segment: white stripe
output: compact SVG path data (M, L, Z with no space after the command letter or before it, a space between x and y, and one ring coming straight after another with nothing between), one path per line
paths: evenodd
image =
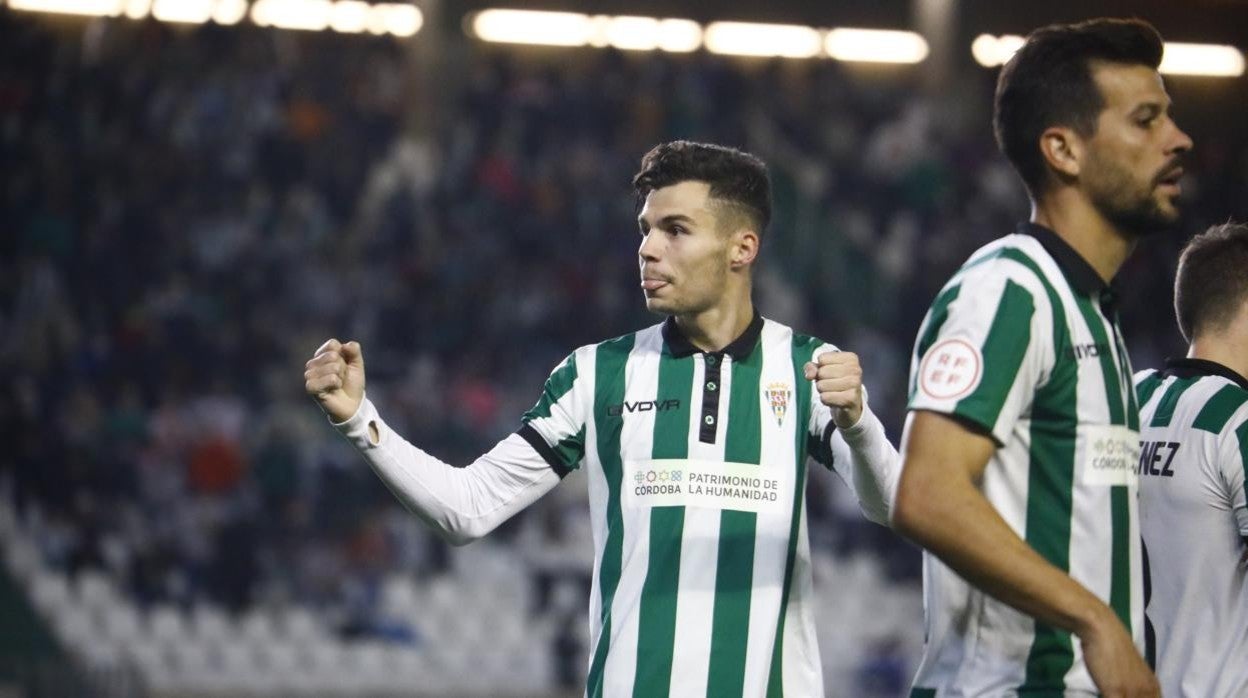
M719 509L686 507L684 517L670 692L670 696L705 696L707 691L717 564L719 530L722 513ZM694 357L693 380L689 403L688 453L691 459L722 460L724 456L724 432L728 419L718 420L716 444L707 444L700 441L703 386L706 377L704 355L699 354ZM722 366L719 384L719 414L726 417L731 372Z
M800 521L798 529L798 541L789 600L783 634L782 671L784 692L786 696L818 696L823 689L822 664L818 649L814 624L812 576L810 565L810 550L804 496L800 503Z
M578 349L577 358L579 388L586 397L581 403L586 409L585 422L586 426L584 467L587 471L588 493L594 551L591 592L589 602L589 645L586 672L592 663L602 629L602 605L600 572L605 545L607 522L608 488L597 449L597 423L592 413L595 392L597 347L593 345Z
M743 692L744 696L765 696L776 637L775 630L782 597L784 572L788 546L777 541L787 541L791 527L793 494L790 489L780 512L758 514L756 526L753 578ZM796 401L798 380L805 381L804 376L795 375L792 357L792 330L767 320L764 326L760 343L763 354L763 360L759 394L761 423L761 453L764 471L772 469L796 472L796 434L805 432L806 425L797 423L801 410ZM766 392L768 386L777 383L788 385L789 398L782 422L778 423ZM804 695L791 689L786 684L788 695ZM812 647L812 652L818 665L818 651Z
M612 604L612 636L604 672L604 694L625 696L632 693L636 671L641 593L648 568L649 546L649 511L629 511L621 509L623 528L621 576ZM658 325L637 333L636 342L627 360L625 402L653 400L657 392L659 359L661 354L662 340ZM647 458L651 456L654 428L654 411L622 414L623 426L621 436L621 460Z
M1107 486L1087 486L1082 480L1081 463L1075 462L1073 468L1069 555L1069 575L1108 605L1112 587L1113 565L1111 550L1105 545L1112 540L1112 519L1111 488ZM1076 399L1078 424L1109 424L1111 414L1108 401L1112 399L1121 402L1123 394L1110 392L1100 358L1090 357L1077 360L1078 388ZM1094 343L1095 334L1069 287L1065 285L1055 285L1067 314L1067 323L1071 328L1071 341L1076 345ZM1073 663L1065 677L1066 687L1093 689L1094 685L1086 668L1081 643L1077 637L1071 636ZM1100 324L1104 333L1107 328L1098 316L1092 319ZM1118 371L1116 362L1113 371Z

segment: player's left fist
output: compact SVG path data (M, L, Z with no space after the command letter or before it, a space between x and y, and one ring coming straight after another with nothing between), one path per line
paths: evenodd
M806 363L804 367L805 379L815 381L815 388L823 404L831 408L833 419L838 428L844 429L854 426L859 420L863 411L862 370L857 355L851 352L837 351L829 351L819 355L813 362Z

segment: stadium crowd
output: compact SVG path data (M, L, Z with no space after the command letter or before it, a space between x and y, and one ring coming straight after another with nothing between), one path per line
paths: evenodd
M994 146L989 125L992 72L965 72L954 90L930 94L902 70L866 76L832 62L740 63L703 54L673 57L586 50L576 61L523 60L476 48L463 60L461 89L445 95L415 81L403 45L384 39L106 20L51 29L0 8L0 162L5 162L0 204L0 369L10 390L0 409L9 443L0 459L0 483L52 568L105 570L142 604L211 601L238 612L257 604L293 603L319 608L339 634L413 639L380 613L378 587L394 571L429 579L448 571L452 554L399 505L302 393L301 366L325 336L360 340L367 352L371 396L397 431L446 460L465 463L515 429L550 369L574 346L650 324L637 286L635 209L626 192L640 155L659 141L686 138L735 145L759 154L772 166L777 210L758 279L761 311L862 354L871 403L895 438L901 434L911 342L936 288L972 249L1011 229L1028 212L1021 186ZM1232 216L1245 218L1246 150L1196 132L1182 233L1145 243L1122 277L1124 324L1137 368L1156 364L1180 345L1167 303L1176 247L1192 232ZM532 613L545 613L561 575L588 584L588 517L582 480L565 486L494 535L526 552L535 584ZM894 580L918 584L918 551L863 519L840 483L822 472L811 479L810 528L815 546L838 556L875 554ZM885 696L900 692L910 677L886 642L859 679ZM443 118L417 130L413 112L436 102ZM574 685L583 667L573 663L563 679Z

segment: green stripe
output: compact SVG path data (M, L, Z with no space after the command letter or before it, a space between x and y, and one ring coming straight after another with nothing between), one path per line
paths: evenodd
M808 424L811 418L811 382L804 379L803 369L821 342L811 337L794 333L792 341L792 362L795 377L794 404L793 415L795 419L796 476L784 580L783 584L767 686L767 698L783 698L783 636L787 618L788 601L792 587L806 478Z
M936 689L913 687L909 695L910 698L936 698Z
M652 507L650 511L648 565L640 600L639 623L633 695L639 698L667 695L670 687L674 646L684 514L684 507L678 506ZM657 400L676 395L682 398L678 408L655 412L652 452L653 459L679 459L688 457L690 400L683 398L692 394L694 360L674 357L665 345L659 364Z
M757 513L726 510L721 512L707 696L741 696L743 691L752 589ZM725 461L739 463L761 463L761 417L759 384L762 371L763 350L761 342L745 361L733 364L728 416L734 428L726 431Z
M1200 378L1192 377L1190 378L1177 379L1168 386L1153 414L1153 418L1150 424L1151 427L1168 427L1172 419L1181 395Z
M522 421L526 424L537 418L551 418L551 407L572 389L577 375L575 352L566 358L552 373L545 383L543 393L536 405L523 415Z
M1243 488L1248 491L1248 420L1236 429L1236 434L1238 439L1241 462L1241 466L1244 471Z
M592 417L595 421L597 436L597 451L607 485L607 531L599 571L601 599L602 626L587 679L587 695L596 698L604 696L604 669L611 636L611 605L620 580L622 559L623 525L620 504L620 489L622 474L622 464L620 449L622 419L607 416L608 406L620 404L624 400L625 369L628 357L634 345L635 333L597 345L595 366L595 399Z
M1139 432L1140 427L1140 404L1132 383L1133 372L1131 367L1130 356L1122 336L1117 317L1110 318L1110 325L1114 334L1119 359L1118 363L1122 385L1125 389L1127 404L1126 422L1129 429Z
M1218 391L1204 406L1193 423L1193 428L1202 430L1215 434L1219 434L1233 415L1248 399L1248 392L1237 386L1228 384Z
M937 297L928 313L927 325L916 346L916 360L920 361L937 339L940 331L948 317L948 307L958 296L962 286L958 284L945 289ZM908 400L913 400L917 389L918 371L915 371L911 378Z
M1031 323L1035 310L1035 303L1029 291L1011 280L1006 280L996 313L982 347L983 361L983 374L979 384L971 394L957 403L954 413L981 425L993 433L997 419L1015 381L1020 367L1029 347Z
M1137 383L1136 388L1137 397L1139 406L1143 407L1151 398L1157 389L1164 383L1164 379L1159 371L1152 371Z
M1130 545L1129 505L1126 485L1114 485L1110 490L1111 546L1111 571L1109 604L1129 631L1132 627L1131 608ZM1129 417L1134 402L1131 390L1124 390L1123 376L1122 365L1126 363L1124 353L1123 361L1116 363L1110 350L1097 353L1102 374L1111 424L1129 426ZM1109 348L1109 337L1105 330L1103 318L1087 297L1076 294L1076 303L1090 331L1094 343L1099 347ZM1115 349L1120 352L1125 351L1117 342L1117 332L1114 336ZM1138 409L1133 420L1138 427Z
M1104 328L1102 316L1098 312L1087 297L1076 294L1076 304L1091 333L1093 341L1097 347L1104 347L1107 351L1100 351L1097 358L1102 372L1111 424L1126 425L1126 413L1123 389L1114 359L1109 349L1109 340Z
M576 434L571 436L566 437L556 444L553 449L556 454L567 467L575 469L583 457L586 430L585 425L582 425Z
M1033 401L1030 440L1026 526L1026 542L1049 562L1065 572L1069 570L1071 519L1073 496L1075 437L1077 422L1078 374L1075 359L1063 355L1062 348L1071 345L1070 331L1062 299L1034 261L1014 249L1004 255L1028 267L1043 284L1051 305L1055 364L1049 381L1037 390ZM1019 688L1019 693L1064 688L1064 677L1073 664L1074 658L1070 633L1037 621L1035 625L1033 643L1029 651L1024 682Z
M1133 621L1131 616L1130 519L1128 488L1124 485L1113 485L1111 489L1111 521L1112 525L1110 606L1115 612L1129 632L1133 632Z
M1060 407L1061 396L1055 394L1045 401L1037 399L1032 421L1026 532L1026 542L1049 562L1063 571L1069 571L1073 473L1076 423L1072 411L1075 405L1077 378L1067 377L1061 381L1068 407ZM1036 620L1033 643L1028 655L1026 677L1020 691L1064 688L1064 677L1072 665L1074 658L1070 633Z

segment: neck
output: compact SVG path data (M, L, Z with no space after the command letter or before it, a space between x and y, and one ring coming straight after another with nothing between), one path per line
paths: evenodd
M1078 252L1107 284L1112 280L1134 248L1135 241L1107 219L1077 190L1065 186L1051 193L1041 200L1033 201L1031 221L1052 230Z
M1248 378L1248 331L1240 332L1230 331L1216 334L1198 336L1189 346L1188 358L1201 359L1215 362L1233 370L1242 377Z
M751 300L747 294L743 302L721 304L700 312L675 316L675 322L691 343L699 349L710 352L716 352L722 350L743 334L753 318L754 310Z

